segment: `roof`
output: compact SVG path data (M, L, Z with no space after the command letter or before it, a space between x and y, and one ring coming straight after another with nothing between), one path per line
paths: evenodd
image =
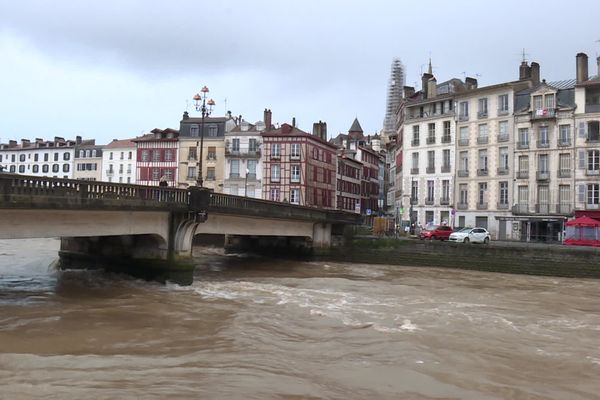
M548 82L546 84L557 89L570 89L574 88L576 84L576 80L574 79L569 79L565 80Z
M230 118L226 117L205 117L204 119L204 123L210 123L225 122ZM202 118L200 117L188 117L190 118L185 118L181 120L181 122L186 123L202 123Z
M316 141L326 145L337 149L336 145L327 141L323 139L318 136L307 133L294 126L284 123L279 128L272 130L262 132L260 136L267 137L279 137L300 136L309 137Z
M118 148L131 147L135 147L136 143L132 141L134 139L129 139L119 140L115 139L107 145L106 144L105 148Z
M574 94L575 82L574 78L560 81L547 82L543 81L536 86L519 91L515 93L514 102L514 108L515 112L520 112L528 110L530 107L530 101L531 93L537 91L540 87L544 86L553 88L557 90L557 106L568 107L575 107L575 92Z
M578 87L580 87L593 86L600 85L600 76L596 76L591 78L586 81L585 81L575 85Z
M357 118L355 118L348 132L358 132L362 133L364 132Z

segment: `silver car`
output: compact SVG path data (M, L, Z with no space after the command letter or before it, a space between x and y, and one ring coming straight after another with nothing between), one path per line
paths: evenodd
M473 228L467 227L452 233L449 238L449 241L467 243L479 243L488 244L491 238L490 233L484 228L477 227Z

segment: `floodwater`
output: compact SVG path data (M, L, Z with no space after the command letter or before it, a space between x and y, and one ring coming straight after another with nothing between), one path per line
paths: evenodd
M53 271L58 244L56 240L0 241L0 399L12 399L383 399L600 399L600 281L496 274L465 271L377 265L286 261L214 254L200 257L192 286L164 285L96 271Z

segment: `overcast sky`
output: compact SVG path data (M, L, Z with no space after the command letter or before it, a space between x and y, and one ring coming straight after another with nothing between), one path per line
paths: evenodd
M417 84L430 56L438 82L454 77L477 76L482 86L517 79L523 47L529 60L541 63L541 77L550 80L575 78L575 53L586 52L590 57L590 74L597 74L595 58L600 50L600 1L472 1L244 0L113 0L91 1L77 0L0 0L0 141L38 137L50 139L56 136L94 138L102 145L113 139L135 137L156 127L177 129L185 107L195 116L191 98L205 84L217 104L213 116L222 116L228 109L252 123L262 118L264 107L272 109L274 122L289 122L295 116L300 129L311 130L313 121L326 120L330 137L347 130L357 116L366 134L378 132L382 127L392 58L399 57L406 67L407 85Z

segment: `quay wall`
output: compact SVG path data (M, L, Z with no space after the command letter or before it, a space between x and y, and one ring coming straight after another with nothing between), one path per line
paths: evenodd
M517 243L493 243L489 245L455 243L430 241L366 238L349 240L344 246L335 247L315 255L320 260L410 266L437 267L505 273L563 277L592 278L600 279L600 248L578 247L555 245L544 245Z

